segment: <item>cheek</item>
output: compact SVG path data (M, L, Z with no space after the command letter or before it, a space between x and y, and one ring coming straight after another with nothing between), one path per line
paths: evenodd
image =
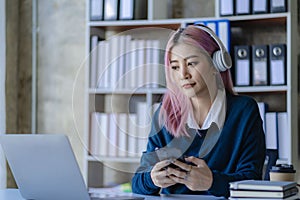
M170 73L170 77L171 81L175 83L176 84L178 84L179 79L179 75L177 71L171 70Z

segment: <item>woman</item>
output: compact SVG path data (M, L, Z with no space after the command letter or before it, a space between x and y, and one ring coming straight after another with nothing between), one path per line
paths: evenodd
M165 58L167 90L160 107L153 117L152 128L148 139L147 150L142 154L141 163L132 180L132 186L133 192L143 194L156 194L160 193L169 194L208 194L229 197L229 182L247 179L261 179L263 165L265 158L265 142L261 119L256 101L249 97L234 94L232 87L232 82L229 69L231 64L230 56L226 51L224 54L224 46L211 30L204 26L191 25L174 33L169 39L166 49ZM217 51L219 55L215 56Z

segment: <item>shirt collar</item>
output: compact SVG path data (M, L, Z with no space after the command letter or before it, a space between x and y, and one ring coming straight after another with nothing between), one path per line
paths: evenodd
M202 126L203 127L199 127L199 126L192 117L191 114L188 115L187 124L189 128L196 129L208 129L214 121L219 129L220 130L222 129L225 121L226 109L226 94L225 89L221 89L220 91L219 89L216 97L206 117Z

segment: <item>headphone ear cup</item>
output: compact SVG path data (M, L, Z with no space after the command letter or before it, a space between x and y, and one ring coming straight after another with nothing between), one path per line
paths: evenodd
M216 69L220 72L222 72L226 70L226 67L224 67L221 56L222 56L221 51L219 50L215 52L214 51L213 58L213 62Z
M230 68L231 68L232 64L231 58L229 54L228 53L228 52L223 53L223 56L221 50L217 50L219 51L214 52L213 57L213 61L216 68L219 72L221 72L225 71Z

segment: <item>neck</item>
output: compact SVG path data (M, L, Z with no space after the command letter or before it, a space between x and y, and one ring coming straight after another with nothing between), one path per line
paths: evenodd
M212 94L211 95L208 91L207 93L208 94L201 97L197 97L191 98L191 101L193 109L193 114L196 121L201 128L213 103L217 94L217 91L216 91Z

